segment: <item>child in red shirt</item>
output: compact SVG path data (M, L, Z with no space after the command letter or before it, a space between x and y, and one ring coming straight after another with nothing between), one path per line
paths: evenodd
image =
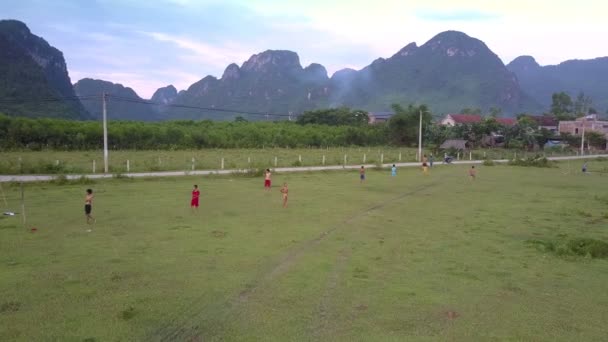
M194 187L192 191L191 208L194 209L198 209L199 205L199 202L200 192L197 185L194 185Z

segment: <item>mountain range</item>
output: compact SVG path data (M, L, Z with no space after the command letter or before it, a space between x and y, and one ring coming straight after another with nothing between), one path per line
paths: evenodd
M420 46L412 42L390 57L377 59L361 70L345 69L337 71L330 77L322 64L312 63L304 68L295 52L283 50L268 50L254 55L239 66L233 63L227 66L221 77L207 76L181 92L171 85L158 89L150 100L158 105L148 105L133 89L106 81L85 78L72 85L62 53L41 38L31 33L25 24L14 20L1 20L0 25L0 111L13 115L61 117L75 119L95 119L101 116L101 92L112 95L108 103L108 116L113 119L146 120L187 119L230 119L240 115L253 119L259 119L264 117L246 113L296 114L313 109L341 106L346 106L373 111L386 111L392 104L426 103L437 114L456 112L463 108L501 108L506 115L527 112L539 113L548 109L553 92L566 91L573 97L582 92L593 99L593 107L604 112L608 107L608 57L586 60L567 61L556 66L541 66L530 56L521 56L506 65L483 42L458 31L444 31ZM68 98L67 102L44 102L47 98ZM73 100L74 96L89 97L80 102Z

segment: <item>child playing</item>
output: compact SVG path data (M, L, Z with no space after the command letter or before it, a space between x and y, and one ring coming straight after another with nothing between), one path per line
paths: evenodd
M391 176L394 176L392 177L396 176L397 169L394 163L391 169Z
M469 176L471 180L475 180L476 174L476 170L474 165L470 167L472 168L470 169L469 170Z
M265 176L265 180L264 184L265 190L270 191L271 189L271 174L270 169L266 169Z
M284 184L280 191L282 193L283 201L283 208L285 208L287 207L288 195L288 190L287 183L284 183Z
M91 214L92 210L92 204L93 198L94 198L92 189L88 189L86 190L85 203L85 212L86 220L87 224L95 223L95 220Z
M199 204L200 191L198 190L198 186L196 185L194 185L194 187L192 191L191 205L191 209L195 209L198 210Z
M422 165L423 173L424 175L428 175L428 168L427 161L427 157L425 154L422 159Z
M365 171L364 166L361 166L360 171L360 183L363 183L365 180Z

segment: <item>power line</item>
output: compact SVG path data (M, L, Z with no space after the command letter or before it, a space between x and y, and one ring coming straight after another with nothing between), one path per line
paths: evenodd
M223 108L195 106L179 104L165 104L146 100L142 100L118 96L109 94L107 95L110 99L114 99L120 101L126 102L143 104L150 105L154 105L167 107L187 109L193 109L205 111L218 112L240 114L254 115L263 116L286 117L290 117L290 114L267 113L237 110Z
M75 101L86 100L90 100L100 98L96 95L90 95L88 96L80 96L62 97L58 98L52 97L44 98L12 99L9 98L5 99L0 99L0 103L6 104L17 103L22 103L53 102Z

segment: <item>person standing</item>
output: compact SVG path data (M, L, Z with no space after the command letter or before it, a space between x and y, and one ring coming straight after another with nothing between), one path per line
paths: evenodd
M284 184L280 191L282 193L283 203L283 208L285 208L287 207L288 197L288 190L287 183L284 183Z
M361 166L360 171L360 183L363 183L365 180L365 171L364 166Z
M422 161L422 165L423 173L424 175L428 175L428 171L427 156L425 155L423 155Z
M431 154L429 158L429 164L432 169L434 161L434 156Z
M191 203L191 209L194 210L198 210L199 206L200 191L199 190L197 185L194 185L192 192Z
M397 165L393 164L391 170L391 176L394 176L392 177L396 176L397 170L396 166Z
M474 164L469 170L469 177L471 180L475 180L476 176L476 170Z
M270 191L271 189L271 173L270 169L266 169L265 173L265 177L264 186L266 191Z
M587 172L587 161L585 161L582 167L582 171L585 175Z
M88 189L86 190L85 203L85 208L84 206L86 219L87 224L95 223L96 221L92 215L92 204L94 197L92 189Z

